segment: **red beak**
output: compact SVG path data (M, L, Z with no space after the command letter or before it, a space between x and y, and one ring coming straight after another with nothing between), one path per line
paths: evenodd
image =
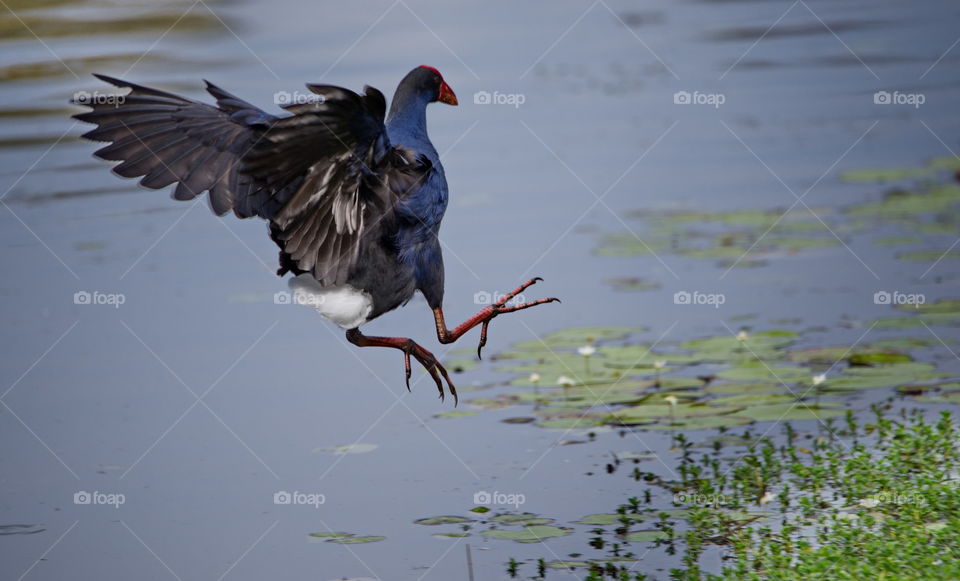
M450 87L445 81L442 81L438 98L438 101L449 105L458 106L458 101L456 95Z

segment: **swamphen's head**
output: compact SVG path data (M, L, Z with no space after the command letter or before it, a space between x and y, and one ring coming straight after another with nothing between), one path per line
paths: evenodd
M458 102L456 95L436 68L424 65L414 69L404 77L397 90L397 94L408 94L425 95L429 97L429 102L439 102L456 106Z

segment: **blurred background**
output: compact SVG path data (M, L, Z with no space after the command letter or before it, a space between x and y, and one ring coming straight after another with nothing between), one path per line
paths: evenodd
M868 211L901 178L949 179L960 163L958 4L942 1L627 1L485 2L471 5L423 0L342 3L296 1L3 0L0 4L0 258L0 321L6 332L0 370L0 568L6 579L115 578L163 579L286 578L466 579L465 544L471 544L476 579L503 579L508 557L556 559L583 548L583 534L529 546L478 537L436 538L414 519L465 512L481 490L524 495L526 510L565 521L607 510L631 492L631 481L593 478L620 437L610 432L607 445L560 446L567 432L499 422L515 413L494 410L468 418L433 417L451 409L421 372L407 394L397 352L353 349L338 329L305 308L276 303L287 284L274 275L277 253L262 222L212 217L203 198L184 204L111 175L108 163L96 160L68 101L76 93L109 90L90 73L103 73L206 101L202 78L276 113L277 95L322 82L358 90L367 83L390 95L402 76L420 63L437 67L460 97L460 107L432 106L428 113L431 138L442 155L451 193L443 229L447 320L456 323L527 277L543 276L525 297L559 296L564 302L497 319L490 329L489 355L569 326L642 325L644 341L677 341L779 321L808 331L804 344L851 344L895 306L874 299L877 292L922 293L928 303L957 294L958 222L951 197L922 228L903 234L904 220ZM475 333L451 348L435 344L430 312L420 297L364 330L416 338L445 359L471 360ZM470 387L501 391L512 376L487 360L454 376L470 406ZM309 535L332 530L386 539L346 546ZM322 494L323 504L275 504L275 493ZM668 448L666 437L642 436L649 451ZM664 564L653 556L636 570L653 571ZM954 373L957 361L945 350L937 356ZM695 304L698 296L722 297L722 304ZM952 346L955 328L938 332Z

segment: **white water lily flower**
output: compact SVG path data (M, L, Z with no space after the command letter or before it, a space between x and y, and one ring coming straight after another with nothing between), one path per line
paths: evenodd
M749 337L748 333L745 331L741 330L741 331L737 333L736 337L738 341L743 342L747 341Z
M575 384L574 380L567 376L561 375L557 380L557 384L562 387L569 387Z
M672 406L676 406L678 402L678 398L673 395L669 395L664 397L664 401L665 401Z
M662 369L666 366L666 362L662 360L657 360L653 362L653 367L658 370Z
M586 345L581 347L577 350L580 355L586 357L590 357L596 353L596 348L591 345Z
M541 376L537 373L531 373L529 377L530 382L535 384L540 382L541 380Z
M826 375L824 374L821 374L813 376L812 381L814 386L818 386L823 383L826 379Z
M870 509L875 507L879 505L880 501L876 498L865 498L860 500L859 505L864 508Z

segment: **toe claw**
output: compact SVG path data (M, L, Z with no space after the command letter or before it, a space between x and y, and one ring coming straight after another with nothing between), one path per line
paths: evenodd
M439 363L433 360L432 364L428 367L430 375L435 382L437 386L439 392L439 396L442 402L445 398L445 394L442 381L439 373L438 372Z

